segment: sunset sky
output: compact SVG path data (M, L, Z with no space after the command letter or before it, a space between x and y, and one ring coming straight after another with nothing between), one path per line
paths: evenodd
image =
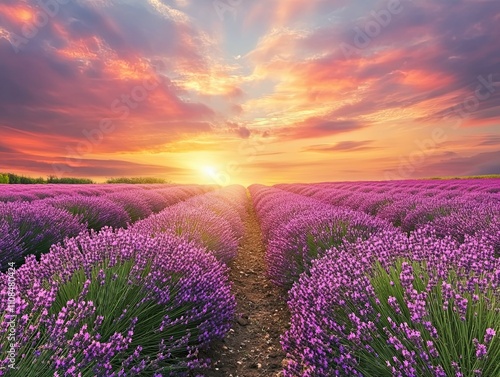
M392 179L500 173L500 1L474 0L350 0L0 0L0 170L34 176L91 177L98 181L121 176L157 176L181 183L262 183Z

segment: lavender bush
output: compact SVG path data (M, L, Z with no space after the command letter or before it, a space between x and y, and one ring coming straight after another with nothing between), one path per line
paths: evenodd
M251 185L249 189L260 224L265 243L267 243L274 233L289 221L301 213L306 211L318 209L322 206L329 207L315 200L306 198L300 195L282 190L261 185Z
M195 197L166 209L161 212L133 225L134 230L154 237L164 232L171 232L184 237L204 247L219 260L227 263L233 259L236 255L240 239L243 234L243 219L239 216L240 207L244 207L247 199L242 186L230 186L219 190Z
M485 200L481 202L477 202L464 200L450 215L438 219L432 223L432 227L436 230L436 233L442 236L450 235L459 242L463 242L466 236L480 235L488 239L493 245L496 251L497 255L500 254L500 202Z
M93 196L72 195L72 196L67 195L56 198L47 199L46 202L55 207L63 209L80 218L86 223L89 229L99 230L106 226L116 227L117 228L126 227L131 220L128 214L123 207L116 203L103 197Z
M153 213L157 213L161 211L170 205L170 201L167 197L160 194L154 190L144 190L141 194L141 195L145 200Z
M206 365L208 361L200 358L199 351L216 339L220 338L229 330L235 307L235 300L231 294L225 266L198 246L172 234L162 234L154 238L135 232L105 228L99 233L83 234L55 247L38 262L31 256L17 272L17 293L14 312L8 311L7 273L0 275L0 309L2 323L6 323L16 314L17 368L15 375L24 377L65 376L100 376L105 377L128 376L187 376L189 371ZM8 326L1 326L0 331L0 367L7 367ZM0 368L0 376L9 375L7 369Z
M220 217L209 211L199 208L195 208L181 203L133 225L134 230L154 237L165 232L173 232L178 235L185 237L201 246L203 246L218 259L227 263L235 257L239 242L232 230L230 225L225 219Z
M0 229L1 233L0 242L0 270L5 270L8 262L22 263L25 256L31 254L38 256L41 254L49 251L51 245L62 241L67 237L72 237L86 230L86 224L81 222L80 216L74 216L62 209L56 208L40 201L30 202L18 202L0 203Z
M239 238L243 237L244 229L243 219L245 219L247 215L247 196L246 189L242 186L238 185L234 185L217 191L191 198L185 203L194 208L204 208L215 214L216 216L221 217L228 221L235 235Z
M131 221L135 222L141 219L143 219L151 215L152 211L150 206L146 200L139 195L139 194L132 191L128 191L124 192L117 192L110 194L105 195L105 198L114 202L118 204L123 207L130 217Z
M497 377L500 372L500 342L497 335L500 330L500 260L495 258L493 248L480 239L467 238L462 245L450 238L438 238L430 229L414 232L409 238L399 233L389 232L352 245L346 250L331 249L325 257L314 262L309 275L304 275L291 291L289 305L292 314L291 327L284 336L282 343L288 358L284 376L412 376L478 376Z
M391 225L383 220L356 211L331 207L327 209L310 210L296 216L286 224L282 224L271 237L266 253L266 261L268 268L268 275L275 284L289 289L298 279L300 274L308 271L312 261L323 256L325 251L333 247L341 249L358 240L369 238L372 234L386 230L393 229Z

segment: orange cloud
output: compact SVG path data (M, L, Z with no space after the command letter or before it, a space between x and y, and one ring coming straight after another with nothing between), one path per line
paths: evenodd
M24 5L19 5L13 6L6 4L0 4L0 14L7 17L10 21L19 24L25 24L31 21L35 14L35 13L31 7Z

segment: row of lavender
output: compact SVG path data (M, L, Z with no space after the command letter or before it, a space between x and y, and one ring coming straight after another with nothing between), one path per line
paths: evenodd
M351 191L379 193L385 193L390 192L393 194L410 192L415 193L423 191L429 192L450 191L484 192L485 193L496 194L500 193L500 178L495 179L461 179L439 180L415 180L393 181L370 181L362 182L358 181L352 182L327 182L310 185L316 187L342 189Z
M356 190L347 190L358 199L331 204L323 192L338 184L296 185L278 185L288 190L255 185L250 188L267 246L266 258L270 278L279 285L289 289L290 327L281 341L287 354L286 377L307 376L500 376L500 341L497 334L500 328L500 262L492 241L491 228L479 226L478 231L456 237L457 230L434 226L442 216L432 218L409 231L403 231L385 218L360 210L367 195L385 194L375 192L370 183L356 185ZM478 214L455 218L454 227L467 227L465 219L478 220L484 207L496 205L496 192L482 194L486 204L481 208L479 197L468 209L479 209ZM459 208L453 208L448 215L453 218ZM489 223L497 214L483 220ZM387 190L390 184L381 185Z
M478 179L476 180L436 181L369 182L365 184L345 183L330 183L310 185L278 185L279 188L310 197L332 205L346 207L366 213L388 221L407 233L431 224L440 236L450 235L459 242L464 242L465 235L474 236L480 232L491 240L498 253L500 253L500 179Z
M57 193L50 196L39 195L38 199L31 201L25 201L19 200L0 203L0 269L5 271L8 262L22 263L24 256L31 254L39 255L48 251L51 245L60 242L66 237L74 237L86 229L99 230L105 226L120 228L158 212L169 206L194 196L202 194L212 189L208 186L191 185L187 186L174 186L158 185L151 189L121 186L87 188L75 185L69 185L57 189ZM25 188L26 191L41 193L49 189L44 185ZM13 190L1 187L4 193Z
M136 192L141 195L146 191L153 191L165 196L169 195L169 191L173 188L177 188L181 190L189 189L193 187L199 187L199 185L160 184L144 185L139 184L135 185L120 184L100 185L85 185L63 184L35 184L33 185L0 185L0 202L25 201L33 202L40 199L51 198L69 195L78 195L92 197L119 192ZM215 185L205 185L206 191L217 189Z
M235 310L235 300L230 291L226 263L234 257L242 234L247 198L245 189L240 186L233 186L194 197L169 207L124 229L104 228L100 231L84 232L55 246L38 261L31 255L19 269L10 269L0 276L0 313L3 325L0 329L0 375L31 377L60 376L186 376L193 370L207 366L209 361L201 356L200 351L216 339L221 339L229 329Z
M309 269L313 260L323 256L324 252L334 246L341 248L348 243L361 239L368 239L372 234L386 230L396 230L391 224L358 211L331 206L303 196L271 187L257 185L253 185L248 189L251 193L256 212L259 218L264 240L267 247L266 254L266 260L269 278L276 284L288 289L298 280L300 275Z

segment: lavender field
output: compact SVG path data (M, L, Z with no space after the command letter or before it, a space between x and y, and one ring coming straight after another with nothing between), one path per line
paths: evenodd
M500 377L500 0L0 0L0 377Z
M409 376L500 377L500 179L465 179L261 185L242 186L188 185L0 185L0 376L38 377L199 376L265 376L304 377L353 376Z

